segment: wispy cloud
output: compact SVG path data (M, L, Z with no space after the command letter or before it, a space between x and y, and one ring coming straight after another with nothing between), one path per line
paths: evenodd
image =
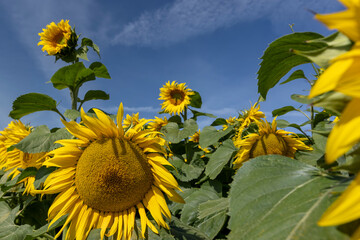
M261 18L268 18L271 22L284 21L291 21L295 16L300 22L303 17L312 17L306 8L312 8L313 10L326 11L338 7L338 5L329 4L327 0L290 0L286 1L278 0L229 0L225 1L221 0L175 0L173 3L151 12L145 12L136 20L125 25L121 31L114 38L113 43L127 45L155 46L171 44L182 41L191 37L214 31L220 28L231 26L239 22L249 21Z

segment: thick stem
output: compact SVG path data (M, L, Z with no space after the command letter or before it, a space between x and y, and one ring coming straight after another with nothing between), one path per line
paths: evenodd
M70 93L72 104L72 108L73 110L77 110L77 104L78 92L78 88L74 88L76 89L71 90L73 89L70 89Z

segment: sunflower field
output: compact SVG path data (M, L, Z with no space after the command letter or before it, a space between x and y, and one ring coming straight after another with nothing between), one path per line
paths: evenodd
M64 61L66 65L57 70L49 80L56 90L68 89L72 104L62 113L58 108L60 102L43 93L28 93L15 98L9 115L13 120L0 133L0 240L64 239L91 240L103 239L200 240L224 239L235 240L333 240L360 239L360 165L360 0L340 0L347 10L329 14L316 14L315 18L335 32L327 36L312 32L294 32L274 40L263 53L258 73L258 101L242 111L226 119L202 112L202 96L185 83L170 81L159 87L159 116L149 119L141 118L141 113L124 116L124 103L119 103L118 112L110 113L95 108L83 109L83 104L92 100L109 100L109 95L101 90L90 90L80 97L79 91L87 82L111 77L105 65L98 61L90 62L87 56L89 49L100 55L100 49L91 39L79 36L66 20L49 24L39 33L42 50L57 61ZM291 94L294 105L274 109L271 116L267 116L260 110L270 88L299 79L308 81L308 95ZM46 125L30 126L20 121L22 117L40 111L52 111L57 113L63 125L50 129ZM295 110L306 116L307 121L300 124L286 121L286 114ZM200 116L212 119L212 124L199 129L197 120Z

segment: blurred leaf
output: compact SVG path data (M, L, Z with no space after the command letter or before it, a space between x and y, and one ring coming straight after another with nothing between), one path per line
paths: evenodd
M343 34L338 32L324 38L317 39L306 42L311 43L325 43L326 45L322 48L314 50L306 51L308 50L294 50L294 53L307 58L319 66L323 68L327 68L330 64L330 60L348 51L352 46L352 41Z
M222 138L233 130L233 127L231 126L229 127L225 130L217 130L215 127L211 126L205 126L200 133L199 140L199 145L203 148L205 148L218 142L220 138Z
M325 153L327 139L328 137L328 131L327 133L328 127L329 124L328 124L324 122L321 122L317 124L313 131L313 138L317 148Z
M57 112L57 104L55 100L49 96L44 94L36 93L27 93L29 94L22 95L17 98L13 103L12 109L14 109L10 112L9 116L14 119L19 119L24 116L34 112L43 111L53 111Z
M237 150L234 145L232 140L230 139L226 139L221 146L216 149L216 150L210 157L208 164L206 165L205 174L209 176L211 180L212 179L215 179L221 171L226 164L227 164L231 157L233 153Z
M308 98L307 96L298 94L292 94L291 96L291 100L292 98L293 100L303 104L310 104L314 101L313 100Z
M71 120L74 120L81 117L81 115L79 111L72 109L67 109L66 111L65 109L64 116L67 118Z
M200 95L197 91L193 91L194 93L194 94L190 96L190 106L193 107L197 108L201 108L202 104L202 100Z
M54 224L53 223L49 229L49 223L35 230L30 234L27 235L25 239L26 240L39 239L36 237L39 237L45 233L46 233L55 229L62 226L65 222L67 217L67 215L63 215L65 216L60 217ZM89 238L86 239L89 240Z
M111 79L111 78L105 65L99 62L93 62L89 67L89 69L93 70L93 73L94 71L96 77L102 78Z
M109 100L109 94L101 90L88 90L85 95L83 100L82 101L84 102L92 100Z
M40 187L42 183L44 183L46 179L50 174L51 173L57 169L56 167L50 167L42 166L37 172L35 176L35 179L34 186L36 189Z
M316 166L318 161L324 156L324 152L321 150L317 148L316 144L312 146L314 150L310 151L297 151L295 154L295 159L296 159L306 164L313 165L311 166Z
M292 81L298 79L307 79L305 75L304 74L303 70L297 70L295 71L290 75L288 79L280 83L280 84L284 84Z
M276 119L277 127L280 128L285 128L289 126L291 124L287 121L282 119Z
M336 179L325 175L319 169L287 157L276 155L269 155L255 158L247 162L237 171L229 193L230 203L229 214L230 216L229 227L231 231L228 237L229 240L253 239L262 240L275 239L279 240L286 239L296 239L300 240L317 239L338 240L350 238L337 230L336 227L321 227L317 226L317 222L326 209L327 209L335 198L331 198L334 186L341 184L340 179Z
M62 145L54 143L54 142L61 139L67 139L73 136L64 128L62 128L53 133L49 129L46 125L42 125L37 127L27 136L18 143L14 145L18 149L24 152L33 153L48 152L57 148Z
M327 112L322 111L322 112L316 114L314 119L313 121L313 125L314 127L319 123L331 117L333 115L331 115Z
M218 198L220 199L210 200L208 201L200 204L199 207L199 219L202 219L218 213L223 211L227 212L227 211L229 207L229 199L227 198Z
M168 119L168 122L174 122L180 124L182 121L180 116L176 115L172 116Z
M258 91L265 100L266 98L267 92L278 83L281 78L289 72L292 68L301 64L308 63L311 61L307 58L302 56L297 55L290 51L292 49L296 49L302 51L307 51L314 50L322 48L327 45L324 43L306 43L307 40L310 40L322 38L323 36L319 34L310 32L305 32L301 33L293 33L282 37L278 39L271 43L265 51L262 57L261 56L262 61L258 73Z
M218 118L210 125L213 126L227 125L227 123L226 119L222 118Z
M350 100L352 98L339 92L330 92L322 95L317 98L318 99L313 100L313 105L317 107L321 107L331 111L337 114L338 115L340 115L342 111Z
M297 109L292 106L286 106L278 109L276 109L272 111L272 115L273 117L278 116L280 116L292 111L297 111L295 110Z
M86 68L82 62L77 62L77 63L60 68L51 78L51 82L52 82L54 87L57 89L62 90L60 89L68 88L73 90L78 87L82 85L84 82L88 81L95 80L95 75L93 70Z

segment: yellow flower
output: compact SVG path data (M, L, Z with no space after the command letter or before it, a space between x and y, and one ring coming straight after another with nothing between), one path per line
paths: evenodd
M321 218L318 223L319 226L330 226L343 224L360 218L360 173L351 183L338 199L328 208ZM352 239L360 239L360 228L358 228L355 233L352 237Z
M178 83L174 81L171 84L169 80L161 89L160 87L160 96L159 100L163 100L165 101L161 104L163 110L164 108L164 112L171 114L175 114L179 115L190 103L190 96L194 94L191 89L187 88L187 86L183 83L178 84Z
M100 228L101 238L114 235L116 239L130 239L135 226L135 217L138 211L140 217L142 238L148 226L155 234L159 232L147 217L146 208L159 226L169 228L163 217L170 219L171 215L166 202L163 191L171 201L184 202L174 189L179 189L177 181L163 165L171 165L163 156L164 150L154 131L143 129L146 121L141 122L125 131L122 125L123 107L121 103L117 115L117 125L105 114L98 109L94 109L97 118L88 116L81 109L82 124L63 121L68 131L78 138L56 141L64 146L49 152L53 157L45 161L44 165L58 167L58 169L49 175L44 184L44 190L38 190L37 193L48 194L54 194L59 193L49 209L48 216L51 225L64 215L68 215L64 224L55 237L59 237L65 226L69 225L65 239L75 239L79 240L86 239L91 229Z
M154 118L151 122L148 123L148 129L151 130L156 131L160 131L162 127L166 126L168 123L168 121L166 117L162 118L159 118L155 116L155 120Z
M236 117L228 117L230 118L226 119L226 123L228 124L224 125L223 126L223 130L225 130L230 126L234 125L235 124L237 120Z
M134 114L134 112L131 116L128 114L127 114L125 119L123 121L123 128L126 129L130 127L133 127L140 123L141 124L145 122L147 120L143 119L145 118L139 119L139 113Z
M249 126L252 123L259 123L261 120L261 118L265 118L265 114L263 112L259 111L260 107L261 106L257 104L259 103L256 103L248 110L243 111L243 115L240 121L242 121L241 128L245 128Z
M235 168L241 167L242 163L252 158L263 155L276 154L286 156L293 158L296 151L299 150L312 150L312 148L306 145L301 141L302 139L298 138L296 134L282 130L281 129L277 130L276 119L274 119L271 126L268 122L258 122L259 132L247 135L245 139L238 138L234 141L234 145L239 148L239 150L235 157L235 161L234 162Z
M5 168L5 171L11 171L9 176L13 179L21 173L18 169L25 169L29 167L36 167L38 170L42 165L42 163L47 153L34 153L34 154L22 152L22 151L16 148L8 152L7 149L14 145L18 143L23 139L30 134L31 128L26 127L21 121L13 121L2 131L0 131L0 169ZM24 194L34 194L31 192L35 189L33 184L35 180L35 176L31 176L23 179L19 183L23 182L25 186Z
M39 33L40 39L40 43L39 41L38 45L43 45L42 52L46 51L50 55L54 55L58 53L64 48L68 46L68 40L70 39L71 35L71 27L69 24L69 20L63 21L65 20L61 20L57 25L53 22L47 25L45 30L44 28L43 30L42 28L43 32Z

